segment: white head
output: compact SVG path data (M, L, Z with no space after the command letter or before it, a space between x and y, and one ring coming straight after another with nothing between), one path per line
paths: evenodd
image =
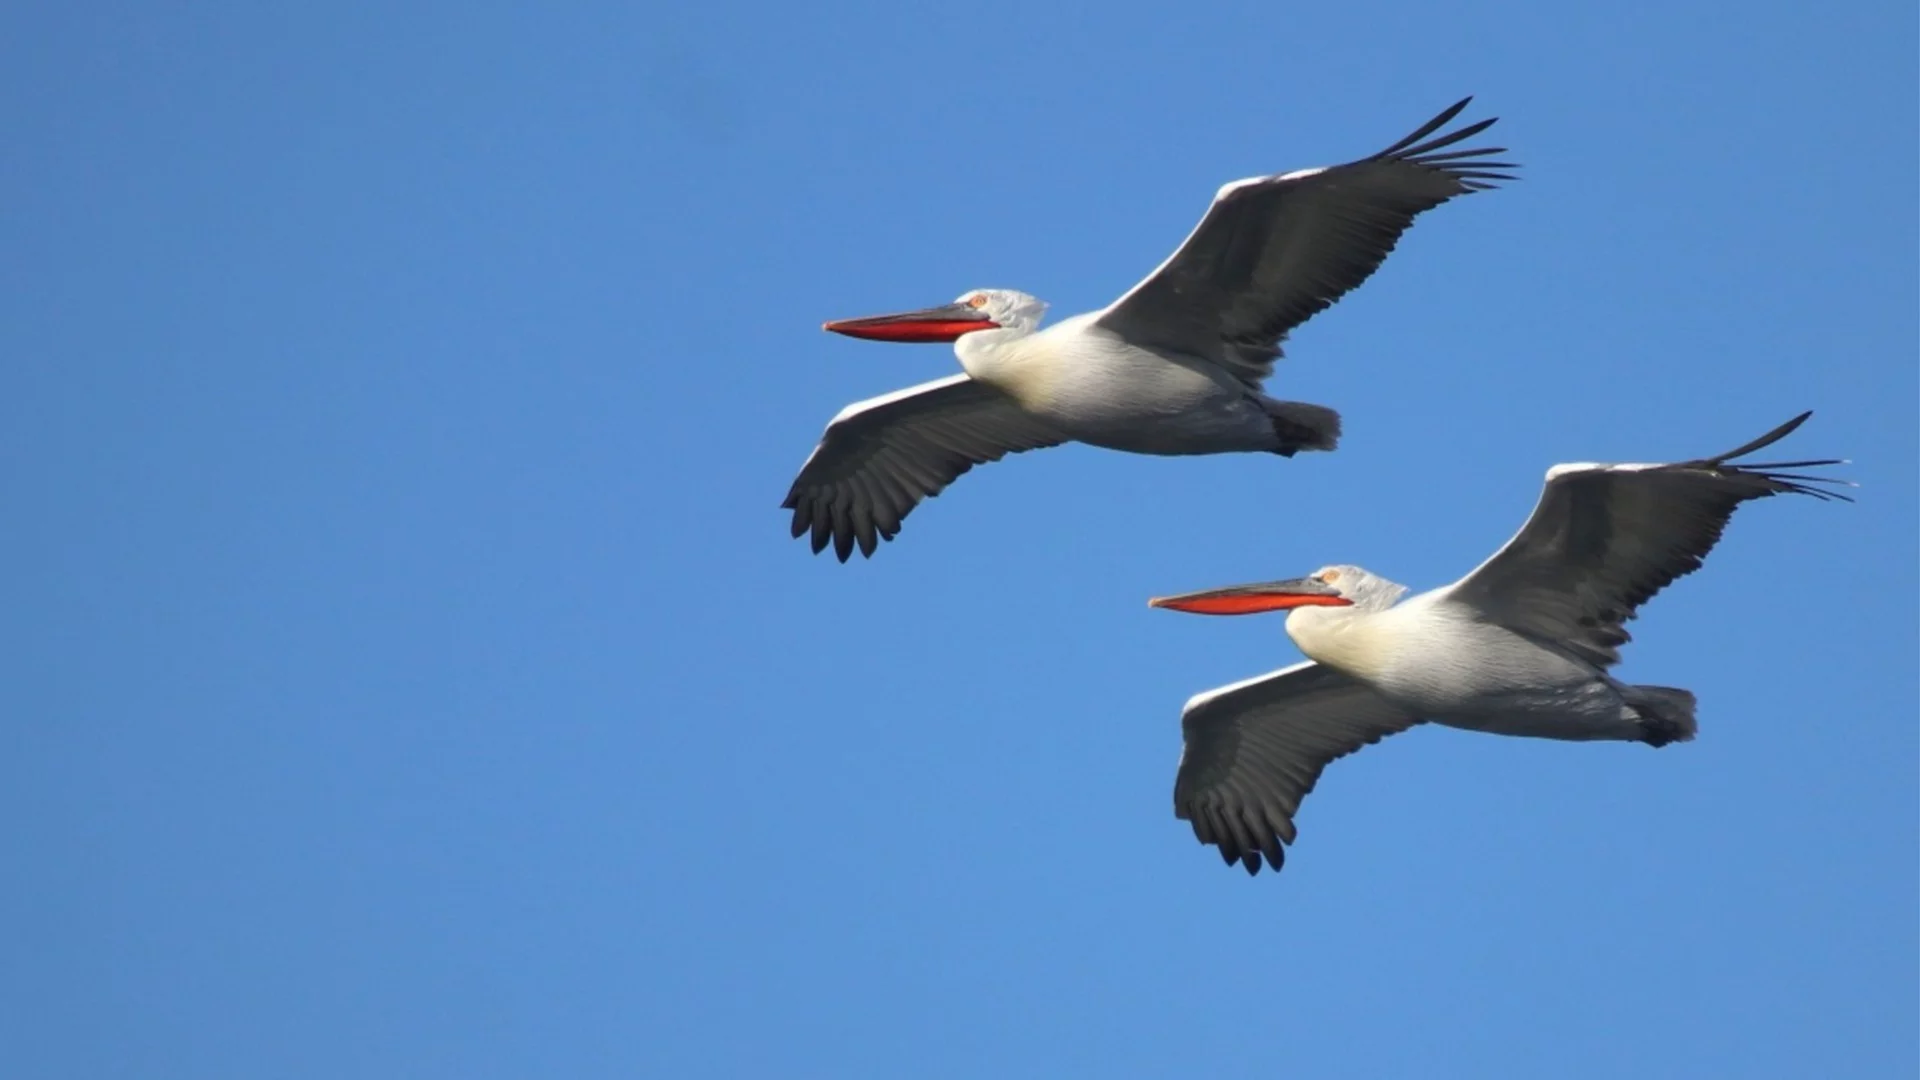
M1016 290L976 289L961 295L952 303L917 311L824 323L825 330L853 337L896 342L954 342L969 334L1000 331L990 336L1024 336L1037 328L1048 306L1041 300Z
M999 289L976 289L965 294L955 302L984 311L1000 328L1029 334L1038 327L1048 308L1047 303L1029 294L1015 290Z
M1392 606L1407 591L1407 587L1379 576L1359 566L1348 564L1337 564L1320 568L1307 579L1331 588L1340 597L1349 601L1354 608L1361 611L1380 611Z

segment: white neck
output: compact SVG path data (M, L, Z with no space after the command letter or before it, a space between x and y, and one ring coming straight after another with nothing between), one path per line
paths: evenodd
M954 341L954 350L962 365L971 372L975 365L990 365L1010 344L1031 336L1033 327L1016 324L987 330L974 331L963 335Z
M1317 662L1363 680L1377 679L1389 660L1390 644L1373 612L1357 607L1330 607L1310 606L1295 609L1288 614L1285 630L1301 652Z
M1044 366L1039 349L1030 348L1036 336L1031 325L1017 325L967 333L954 342L955 352L964 370L974 379L1000 389L1029 407L1039 405L1045 393Z

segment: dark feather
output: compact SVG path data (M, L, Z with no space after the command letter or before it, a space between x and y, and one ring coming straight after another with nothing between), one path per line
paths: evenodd
M1575 654L1603 669L1619 661L1618 649L1632 639L1623 624L1637 616L1637 610L1678 578L1697 570L1721 538L1732 515L1745 502L1785 493L1850 502L1850 496L1831 489L1848 483L1831 477L1777 471L1843 464L1831 459L1740 465L1734 460L1777 442L1798 428L1812 414L1804 413L1734 450L1707 458L1655 466L1596 466L1560 472L1548 481L1535 510L1518 534L1488 561L1452 588L1452 595L1512 629Z
M1199 843L1215 845L1227 866L1238 862L1252 874L1264 865L1278 871L1285 863L1285 848L1296 836L1290 812L1314 786L1326 764L1418 722L1345 675L1306 662L1191 701L1181 717L1186 746L1174 791L1174 815L1189 822Z
M1099 316L1100 324L1134 343L1217 360L1256 390L1267 376L1285 338L1295 328L1357 287L1377 270L1418 215L1453 198L1513 180L1517 164L1486 159L1507 152L1501 147L1447 149L1490 128L1493 118L1435 135L1469 103L1470 97L1450 107L1405 138L1372 156L1304 175L1281 174L1228 186L1215 200L1200 223L1170 260Z
M811 533L810 544L816 555L831 544L839 561L846 562L855 550L870 558L882 541L892 541L913 509L977 465L1014 453L1058 444L1065 439L1028 415L1000 392L960 376L931 383L888 401L854 408L836 418L790 488L782 506L793 511L792 532L795 537Z

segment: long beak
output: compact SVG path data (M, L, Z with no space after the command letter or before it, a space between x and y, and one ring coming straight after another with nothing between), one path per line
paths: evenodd
M1312 578L1298 578L1280 581L1244 585L1151 599L1149 606L1197 614L1220 615L1243 615L1308 606L1350 606L1352 602L1339 594L1334 588Z
M996 328L998 324L975 308L958 302L918 311L830 322L823 324L824 330L852 337L885 341L915 343L950 342L969 332Z

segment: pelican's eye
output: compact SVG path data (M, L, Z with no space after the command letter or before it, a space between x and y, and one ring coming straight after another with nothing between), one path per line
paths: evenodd
M967 306L977 309L985 307L987 303L987 298L985 294L976 293L968 298L966 302Z
M1341 573L1337 570L1327 570L1315 576L1317 580L1329 585L1335 584L1339 579Z

